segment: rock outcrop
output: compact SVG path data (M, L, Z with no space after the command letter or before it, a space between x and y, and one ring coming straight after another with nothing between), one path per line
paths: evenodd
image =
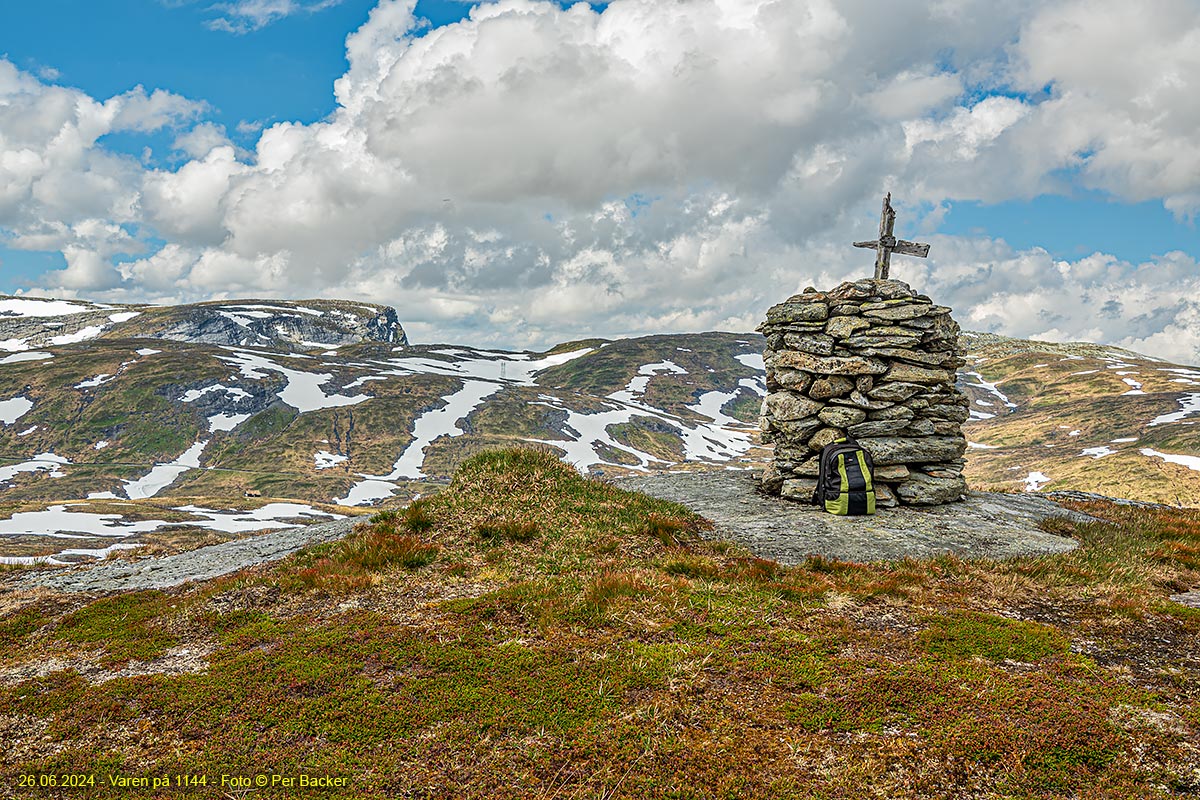
M405 346L408 341L394 309L383 305L333 300L286 301L280 300L253 300L219 301L176 306L118 305L0 296L0 352L17 352L43 347L73 344L97 338L154 338L180 342L226 346L252 346L300 352L371 342Z
M968 417L968 399L955 388L956 370L964 364L958 345L959 326L952 320L949 309L913 292L907 284L893 280L864 280L844 283L828 293L810 288L771 308L759 330L768 338L764 357L768 395L763 402L760 423L765 441L774 442L774 459L761 478L764 490L791 499L809 501L816 485L819 452L826 444L849 434L874 458L877 505L935 505L959 500L966 490L962 457L967 445L960 426Z
M402 345L408 343L394 308L338 301L311 301L297 302L252 300L233 303L207 303L178 307L177 313L140 332L141 336L185 342L232 346L245 345L304 351L322 347L336 347L374 341Z

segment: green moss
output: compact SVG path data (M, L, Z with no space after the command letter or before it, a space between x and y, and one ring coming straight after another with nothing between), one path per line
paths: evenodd
M320 771L350 777L353 797L435 796L796 797L854 798L867 786L882 796L1089 796L1099 787L1114 797L1144 796L1148 784L1172 786L1184 736L1116 726L1118 707L1180 708L1185 724L1199 726L1189 671L1180 666L1151 692L1136 688L1119 671L1066 654L1075 628L1018 621L962 607L1007 602L1078 602L1106 623L1085 633L1099 643L1113 618L1102 590L1122 599L1162 597L1151 581L1189 575L1183 561L1152 559L1157 547L1191 541L1195 529L1187 511L1156 515L1117 509L1111 526L1080 525L1077 551L1057 558L975 563L953 558L860 565L817 558L786 568L700 538L701 521L687 509L583 478L547 452L509 449L468 457L445 491L412 509L380 512L351 539L309 548L276 569L173 595L150 592L106 598L62 619L55 643L109 647L175 627L215 648L202 671L90 682L66 671L0 688L0 704L45 732L32 757L13 758L0 778L35 769L124 770L131 751L148 774ZM269 607L215 611L215 593L231 596L328 564L347 565L362 583L342 583L338 600L286 595ZM371 563L361 545L368 538L408 538L439 547L444 568L409 571L397 563ZM479 527L511 522L536 526L535 542L481 541ZM14 627L18 641L43 643L27 621ZM1182 626L1160 619L1156 634ZM73 797L137 796L99 791Z
M178 642L177 637L155 623L157 618L168 610L172 598L158 591L141 591L102 598L65 617L56 631L56 637L75 644L102 645L105 652L103 663L114 664L133 659L146 660L156 657Z
M20 610L0 620L0 651L9 651L18 647L31 633L39 628L44 622L44 614L36 608L27 608Z
M925 651L942 658L966 658L979 657L995 660L1035 661L1054 655L1066 654L1069 644L1054 628L1036 623L1009 619L990 614L962 611L928 618L929 627L918 635L918 640Z

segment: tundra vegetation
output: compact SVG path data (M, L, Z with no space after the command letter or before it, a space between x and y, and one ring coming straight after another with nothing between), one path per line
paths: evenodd
M684 508L582 477L549 452L511 448L472 455L438 495L375 515L344 540L303 551L283 562L177 590L84 597L7 593L0 602L0 785L13 792L21 773L345 775L346 786L309 787L304 797L739 797L1170 797L1200 793L1200 612L1168 598L1200 583L1200 511L1136 508L1098 502L1074 505L1105 522L1053 525L1080 545L1068 555L994 562L954 558L859 564L816 558L787 569L705 536L705 522ZM70 789L70 797L141 797L145 788L102 785ZM215 796L210 788L171 789L171 796ZM296 796L297 788L266 788L253 796Z

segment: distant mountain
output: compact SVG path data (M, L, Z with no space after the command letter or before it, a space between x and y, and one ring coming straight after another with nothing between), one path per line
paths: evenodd
M657 469L685 464L753 463L757 410L762 395L761 340L755 335L707 334L565 344L545 353L513 353L454 346L409 346L391 308L334 302L237 301L159 308L0 298L6 355L0 354L0 483L5 504L90 498L239 497L248 490L272 497L358 505L415 494L426 480L446 479L464 456L489 446L522 442L556 448L583 470Z
M959 372L959 385L971 398L971 418L963 428L969 441L967 476L972 487L1038 491L1075 490L1181 505L1200 505L1200 388L1200 368L1171 363L1118 348L1081 343L1061 344L1012 339L984 334L964 334L969 363Z
M584 471L596 473L659 469L753 467L770 455L757 441L757 410L763 396L762 339L756 334L702 333L572 342L541 353L496 351L449 345L409 346L394 310L381 306L333 301L228 301L171 307L113 305L0 297L0 518L15 509L74 499L115 500L240 497L246 491L302 501L362 505L411 496L446 478L466 455L494 445L522 443L552 448ZM958 382L971 399L967 476L974 487L1017 490L1074 489L1174 503L1200 504L1200 370L1103 346L1049 344L967 333L968 362Z
M257 347L298 352L333 348L370 341L404 345L407 341L394 309L381 305L329 300L290 301L262 300L222 301L173 306L119 305L0 296L0 351L16 352L47 346L70 344L101 338L151 338L190 343Z

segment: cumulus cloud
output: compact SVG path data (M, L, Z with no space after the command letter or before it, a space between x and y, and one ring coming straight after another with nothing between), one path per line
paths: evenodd
M119 131L151 132L184 124L207 110L205 105L162 90L147 93L141 86L101 102L77 90L45 84L0 58L0 228L6 232L9 246L21 249L58 250L68 259L68 269L57 278L65 288L111 288L113 269L97 264L117 254L139 254L145 247L122 226L141 221L140 205L143 168L135 160L110 152L97 142L102 136Z
M1200 265L1195 257L1176 250L1135 264L1100 252L1072 261L1055 260L1043 249L1014 250L1001 240L938 236L931 238L936 256L929 263L906 259L898 269L911 284L955 308L959 322L966 329L1053 341L1089 341L1113 344L1176 361L1196 363L1200 347Z
M0 65L0 178L0 225L26 246L84 248L44 288L118 298L197 299L241 293L358 297L396 304L413 339L537 346L572 337L753 326L765 307L805 284L828 285L869 270L869 260L847 243L868 236L882 190L935 210L923 221L933 231L952 200L998 201L1085 186L1131 200L1158 199L1183 218L1200 208L1200 143L1192 134L1200 107L1189 101L1200 84L1200 10L1184 0L1155 0L1134 10L1114 0L1061 3L897 0L884 16L868 5L816 0L615 0L602 11L533 0L500 0L475 6L462 22L430 30L414 15L415 0L382 0L346 42L349 69L335 84L335 113L314 124L279 123L263 128L251 153L240 153L191 100L139 89L102 102ZM967 325L998 332L1134 342L1180 358L1200 343L1178 334L1198 312L1180 299L1196 264L1184 253L1133 266L1102 255L1057 264L1043 250L1013 251L1000 241L935 236L930 262L906 262L900 273L957 308ZM175 146L188 160L171 168L147 168L105 151L96 139L113 129L179 128ZM247 0L222 6L226 18L248 27L327 4L280 0ZM169 244L138 253L139 238L153 234ZM90 219L117 226L120 235L78 227Z
M190 130L176 137L172 147L193 159L204 159L214 148L231 145L224 126L210 122L201 122Z

